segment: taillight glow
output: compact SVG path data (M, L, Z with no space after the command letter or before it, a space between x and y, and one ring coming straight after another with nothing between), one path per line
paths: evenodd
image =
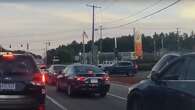
M45 110L45 105L41 104L41 106L40 104L37 110Z
M13 60L14 59L14 55L12 54L6 54L2 56L4 58L2 59L9 60Z
M102 78L103 80L108 81L110 80L110 78L106 73Z
M77 81L85 81L86 78L81 76L82 77L77 76L75 77Z
M37 73L35 74L34 75L32 82L33 85L39 85L37 86L45 85L45 80L46 82L45 75L41 73Z

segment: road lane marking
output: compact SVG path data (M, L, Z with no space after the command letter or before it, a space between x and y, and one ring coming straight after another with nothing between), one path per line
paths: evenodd
M57 106L62 110L69 110L63 106L56 101L56 100L51 97L47 95L46 98L56 105Z
M108 94L108 95L122 100L127 101L127 99L123 97L109 93Z
M115 84L118 82L114 83L116 82L114 80L111 84L111 85L116 86L118 86L128 88L131 86L128 86L120 84Z

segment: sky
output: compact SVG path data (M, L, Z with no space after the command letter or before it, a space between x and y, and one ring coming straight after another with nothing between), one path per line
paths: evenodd
M90 40L91 36L92 8L85 5L88 4L94 4L102 8L95 9L95 27L98 28L101 24L105 28L107 28L127 23L133 21L156 11L163 8L176 1L177 0L0 0L0 44L5 48L9 49L9 45L11 44L11 49L14 50L18 49L23 50L27 49L26 48L25 44L29 43L30 47L30 51L38 54L43 55L46 46L46 42L51 42L51 44L48 48L50 49L58 47L59 45L71 43L74 40L81 42L82 38L82 32L85 30L89 37L89 38L85 40ZM175 32L177 27L180 29L181 33L185 32L189 33L191 31L195 29L195 0L182 0L177 4L167 9L162 12L148 18L140 21L133 24L122 27L108 30L103 30L103 37L120 37L118 36L133 34L133 28L135 27L137 31L139 31L147 35L151 35L155 32ZM95 39L97 40L99 37L99 31L95 31ZM141 11L146 8L148 10ZM23 47L20 47L22 43Z

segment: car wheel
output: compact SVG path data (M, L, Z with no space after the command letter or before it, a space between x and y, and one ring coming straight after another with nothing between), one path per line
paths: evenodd
M107 96L107 92L102 92L104 93L100 93L100 97L104 97Z
M67 91L67 95L71 97L72 95L73 97L73 93L71 85L68 85Z

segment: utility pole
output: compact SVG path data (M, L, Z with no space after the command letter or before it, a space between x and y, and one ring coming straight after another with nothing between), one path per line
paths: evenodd
M154 52L154 56L156 59L156 51L157 53L156 44L156 39L155 38L157 35L156 31L155 34L153 37L153 44L154 48L153 46Z
M45 51L45 62L47 66L48 61L47 60L47 56L48 46L50 46L50 42L46 41L45 46L46 44Z
M103 28L101 24L100 29L100 52L102 52L102 48L103 40L103 35L102 37L103 33L102 35Z
M116 36L114 42L115 40L115 42L114 55L115 53L115 61L118 62L118 55L117 42L117 38Z
M82 35L83 43L83 55L82 53L83 59L83 64L85 64L85 38L86 32L84 31Z
M92 7L92 41L91 54L91 64L94 64L94 31L95 29L94 30L95 22L95 8L102 8L98 6L93 5L95 4L91 5L87 4L88 7Z
M161 41L161 46L163 47L161 47L163 52L164 48L164 38L162 36Z
M176 32L177 40L177 50L181 49L180 48L180 42L179 39L180 41L179 35L179 31L180 33L179 28L176 28Z
M136 32L136 28L134 26L133 31L133 39L134 37L133 41L134 45L133 44L134 49L133 47L134 53L136 51L135 48L135 42Z
M29 42L27 42L26 46L26 50L29 51Z

